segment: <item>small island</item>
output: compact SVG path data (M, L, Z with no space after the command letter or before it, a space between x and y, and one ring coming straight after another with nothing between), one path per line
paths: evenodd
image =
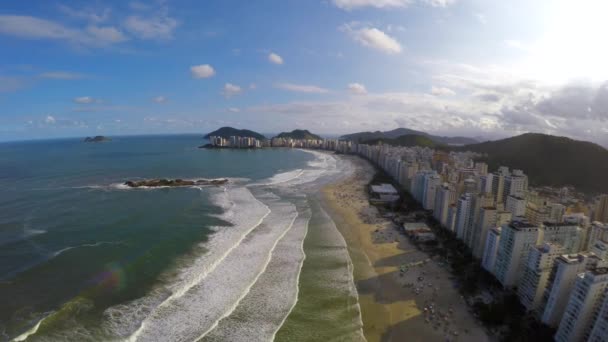
M108 137L102 136L96 136L94 137L86 137L84 140L84 142L90 142L94 143L110 141L112 140Z
M131 188L148 187L175 187L196 186L200 186L213 185L217 186L222 185L228 183L228 179L217 179L209 180L203 179L199 180L165 179L156 179L136 181L128 181L123 184Z

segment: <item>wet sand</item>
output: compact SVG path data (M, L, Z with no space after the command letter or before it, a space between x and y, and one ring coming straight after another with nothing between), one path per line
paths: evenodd
M347 242L354 269L354 277L359 295L365 337L369 342L382 341L485 341L491 340L469 311L462 297L453 286L450 273L435 261L429 259L428 255L420 250L398 231L392 222L379 216L376 208L369 205L366 186L374 175L374 169L368 162L356 157L345 157L351 159L356 169L350 178L325 187L322 196L326 208Z

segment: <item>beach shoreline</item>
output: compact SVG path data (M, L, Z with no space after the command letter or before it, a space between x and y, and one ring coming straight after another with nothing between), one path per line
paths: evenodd
M491 340L483 328L468 309L464 299L453 285L453 281L449 270L443 268L401 234L390 220L382 217L376 208L368 203L367 186L372 179L376 171L368 162L358 157L345 156L355 168L351 176L323 187L320 197L326 210L345 239L353 265L353 276L358 293L364 332L367 341L431 341L436 340L487 341ZM404 264L409 266L406 272L400 271Z

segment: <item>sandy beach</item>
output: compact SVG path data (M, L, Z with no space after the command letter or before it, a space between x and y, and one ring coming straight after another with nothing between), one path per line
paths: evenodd
M359 296L365 337L369 342L382 341L484 341L490 340L485 331L468 310L463 298L453 286L450 273L409 241L407 237L399 232L390 220L380 217L376 208L369 204L366 190L366 186L374 175L374 169L368 162L356 157L345 157L351 159L356 169L351 177L343 181L327 186L323 190L323 199L330 215L347 242L349 251L354 267L354 277Z

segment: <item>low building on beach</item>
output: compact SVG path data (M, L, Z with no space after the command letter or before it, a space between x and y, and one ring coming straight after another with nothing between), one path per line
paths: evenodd
M373 203L383 203L388 204L393 203L399 200L399 194L395 187L390 184L385 183L378 185L370 185L370 201Z

